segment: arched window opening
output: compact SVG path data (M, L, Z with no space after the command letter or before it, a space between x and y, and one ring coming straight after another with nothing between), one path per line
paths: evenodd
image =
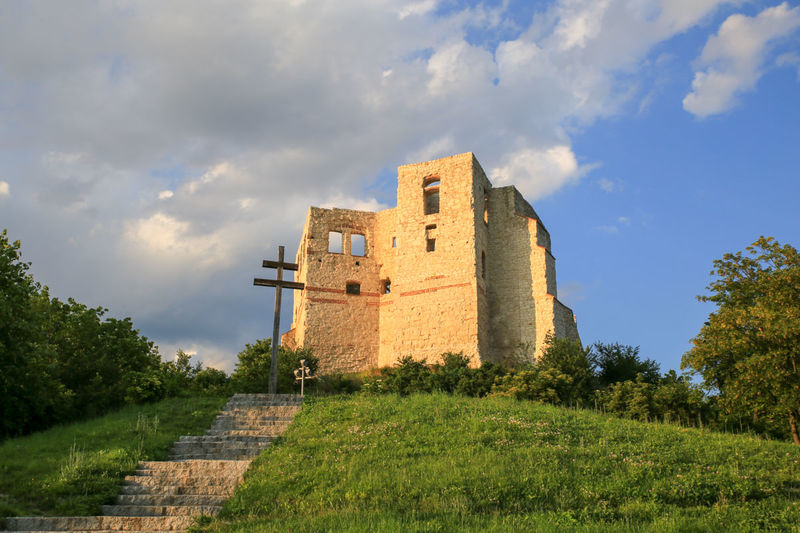
M439 213L440 196L439 195L440 179L435 176L427 177L423 182L424 210L425 215L427 215Z

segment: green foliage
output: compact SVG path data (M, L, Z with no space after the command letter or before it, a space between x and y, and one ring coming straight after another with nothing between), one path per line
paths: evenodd
M306 382L306 394L312 393L318 395L345 394L355 393L361 390L362 386L362 379L356 374L345 375L340 373L325 375Z
M56 377L71 395L71 419L95 416L124 405L130 389L142 384L141 374L157 371L160 364L160 357L154 345L134 328L130 319L103 318L108 309L100 308L90 308L69 298L66 303L54 298L50 299L45 288L41 295L38 308L43 324L35 348L39 354L49 354L49 358L57 363Z
M519 400L531 400L544 403L559 404L565 403L573 384L572 377L565 374L554 368L534 367L533 369L520 371L503 377L496 383L493 389L494 395L514 397Z
M9 516L37 515L74 516L100 514L100 505L114 502L125 475L132 473L140 460L165 460L173 443L181 435L202 434L210 425L227 398L204 397L185 399L171 399L142 406L130 406L93 420L59 426L27 436L9 439L0 444L0 517Z
M496 380L507 373L504 367L491 363L483 363L480 368L469 368L470 359L461 353L447 352L441 355L441 364L428 365L409 357L401 358L393 367L383 368L375 375L365 377L362 389L365 393L382 394L390 393L404 395L422 392L441 392L480 397L487 395L491 390Z
M634 347L617 343L610 344L596 343L592 346L596 354L597 372L600 388L623 381L636 380L640 374L643 381L653 384L657 383L660 378L660 369L658 364L651 359L642 360L639 356L639 347Z
M655 384L647 381L641 373L636 379L614 383L606 388L597 391L597 402L604 411L625 417L643 421L660 420L688 425L696 425L701 426L705 423L715 425L712 408L708 398L699 386L692 384L688 376L679 376L672 370Z
M645 381L641 375L634 381L630 380L613 383L607 389L598 391L598 400L605 410L614 414L642 421L648 421L656 418L656 411L653 397L656 386Z
M269 374L272 356L271 339L261 339L252 344L246 344L244 349L238 355L238 361L234 372L231 377L231 386L233 391L245 393L263 393L268 391ZM294 370L300 367L300 360L304 359L312 374L316 374L318 361L311 351L306 349L288 350L279 345L278 352L278 366L277 387L278 393L291 393L299 391L299 384L295 384Z
M530 368L505 377L497 383L494 389L495 394L512 396L521 399L529 399L547 403L577 405L587 405L593 394L595 378L594 371L595 366L594 355L590 347L582 348L579 342L555 337L550 333L546 338L543 353L539 360Z
M648 424L577 410L503 398L474 399L435 393L400 397L357 395L309 399L279 444L271 447L254 462L245 480L214 521L199 530L212 532L348 531L352 532L437 531L625 531L675 532L690 531L793 531L800 522L800 496L797 491L800 456L791 444L664 424Z
M800 297L800 256L794 247L787 245L782 246L772 238L761 237L746 249L747 255L740 252L725 254L722 259L715 260L712 274L717 278L707 287L712 294L698 297L702 301L715 303L717 307L693 341L693 348L683 356L682 366L700 372L707 387L719 390L718 402L721 409L729 415L744 415L773 426L780 424L788 428L796 444L800 445L798 426L800 422Z
M45 428L56 423L97 416L126 404L155 401L162 398L206 391L224 393L227 377L220 371L190 365L188 355L180 351L176 361L162 364L156 347L136 330L129 318L119 319L104 316L109 311L103 307L91 308L70 298L65 302L50 297L47 287L42 287L28 274L29 264L22 262L19 242L10 243L5 230L0 235L0 396L0 439Z

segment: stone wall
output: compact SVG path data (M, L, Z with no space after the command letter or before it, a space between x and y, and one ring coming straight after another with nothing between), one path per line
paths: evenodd
M397 207L376 213L339 209L310 208L297 257L299 268L297 280L306 283L306 289L295 297L293 328L283 342L310 347L321 360L321 372L346 372L393 364L404 356L435 363L445 351L463 352L475 366L482 361L506 362L522 347L535 347L537 355L547 332L578 338L573 313L556 299L555 260L550 251L550 236L533 209L513 186L494 189L472 152L441 159L398 167ZM352 255L353 235L363 235L366 240L365 256ZM330 231L342 233L343 248L331 250ZM359 294L353 294L356 283Z

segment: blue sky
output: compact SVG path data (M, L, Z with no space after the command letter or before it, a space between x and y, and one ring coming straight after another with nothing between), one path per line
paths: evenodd
M766 234L798 247L800 122L800 8L797 3L700 0L561 0L548 2L368 1L241 1L229 2L4 2L0 4L0 224L19 240L35 276L57 296L108 307L113 316L128 316L170 358L180 346L208 364L231 369L242 344L271 334L272 290L252 287L261 259L275 256L278 243L294 254L309 204L376 210L394 205L396 166L472 150L496 185L515 184L537 210L552 235L561 299L574 309L583 341L634 344L666 369L675 368L711 309L695 299L710 281L711 261Z

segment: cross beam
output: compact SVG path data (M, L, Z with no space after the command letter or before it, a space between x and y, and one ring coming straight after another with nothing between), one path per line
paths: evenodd
M283 280L283 270L297 271L299 266L295 263L290 263L284 262L284 246L279 246L278 261L264 260L261 267L268 268L273 268L277 269L276 279L274 280L259 278L254 278L254 286L269 286L276 287L272 343L272 354L269 381L269 394L277 394L277 362L278 354L280 321L281 293L283 288L289 289L300 290L304 290L304 284L299 282Z

